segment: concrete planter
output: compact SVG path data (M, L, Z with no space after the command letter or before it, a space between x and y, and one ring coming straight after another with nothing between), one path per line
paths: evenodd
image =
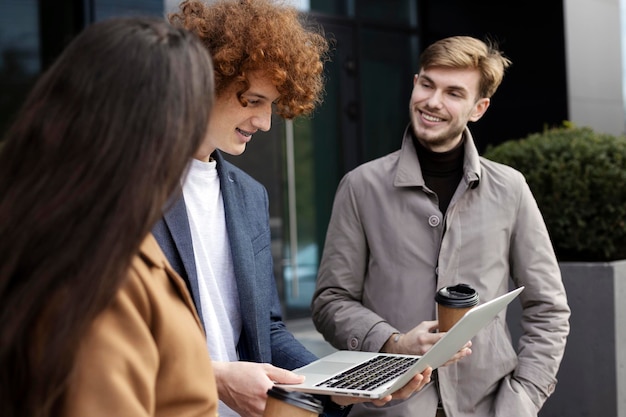
M626 417L626 260L605 263L563 262L560 266L572 313L570 321L571 328L563 360L557 377L558 382L555 393L548 399L538 417L590 417L605 416ZM507 318L514 342L518 339L521 332L519 320L521 310L518 303L513 303L509 309Z

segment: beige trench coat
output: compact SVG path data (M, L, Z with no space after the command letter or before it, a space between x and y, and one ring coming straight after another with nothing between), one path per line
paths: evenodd
M569 329L569 309L559 269L542 216L522 175L511 168L479 157L469 130L465 131L464 175L444 217L439 210L436 196L425 186L411 133L406 131L401 150L358 167L344 177L337 190L312 305L313 321L324 337L338 349L378 351L393 332L406 332L425 320L435 320L435 291L440 287L461 282L469 284L477 290L483 302L507 292L510 286L526 286L519 299L523 307L522 327L524 332L519 342L519 354L514 351L503 312L473 339L472 355L456 364L439 369L443 402L448 417L518 417L535 416L547 397L553 392ZM380 409L370 404L355 405L350 416L434 417L437 399L435 387L431 384L407 401L394 402Z

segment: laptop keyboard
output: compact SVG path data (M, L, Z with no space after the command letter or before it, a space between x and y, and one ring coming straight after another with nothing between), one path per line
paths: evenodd
M419 358L380 355L368 361L354 367L317 384L320 387L326 387L347 389L368 390L374 389L387 382L403 374L405 370L414 364Z

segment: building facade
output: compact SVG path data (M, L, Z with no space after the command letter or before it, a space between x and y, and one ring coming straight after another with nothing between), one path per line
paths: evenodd
M616 135L625 133L623 42L624 22L621 0L581 0L508 2L485 0L292 0L308 19L321 25L333 45L332 60L326 65L326 93L323 105L310 117L287 122L275 118L271 132L256 134L244 155L227 158L263 183L269 191L275 274L286 319L307 317L335 190L341 177L355 166L398 149L408 119L408 105L419 52L433 41L451 35L469 35L496 40L513 63L485 116L471 127L480 151L507 140L516 139L566 121ZM5 132L31 86L65 46L86 25L112 16L146 14L162 16L176 7L178 0L0 0L0 136ZM626 394L617 383L617 405L608 400L606 385L570 369L561 375L578 375L594 388L574 405L570 387L579 381L566 381L540 413L541 417L574 416L569 410L577 408L578 415L612 415L626 417Z
M317 266L336 187L342 175L359 164L396 150L408 121L408 104L419 53L426 45L445 36L461 34L494 39L513 62L485 117L471 127L479 149L558 125L567 120L609 133L624 133L624 106L620 0L580 0L511 2L505 8L498 0L293 0L310 21L320 24L333 44L332 59L326 66L327 85L324 103L311 117L288 122L276 119L270 132L257 134L243 155L229 159L246 170L266 186L270 194L276 275L287 317L306 317L315 281ZM177 6L177 0L67 0L56 2L41 0L0 0L0 132L4 132L33 82L75 35L89 23L113 16L139 14L163 15Z

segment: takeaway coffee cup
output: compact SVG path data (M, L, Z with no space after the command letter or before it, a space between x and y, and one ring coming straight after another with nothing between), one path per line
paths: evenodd
M470 286L466 284L458 284L453 286L444 287L438 290L435 296L435 300L437 303L437 307L439 326L439 332L447 332L465 313L478 304L479 300L478 293Z
M323 411L323 407L321 401L308 394L294 391L290 391L277 387L273 387L267 392L268 396L263 417L318 417Z

